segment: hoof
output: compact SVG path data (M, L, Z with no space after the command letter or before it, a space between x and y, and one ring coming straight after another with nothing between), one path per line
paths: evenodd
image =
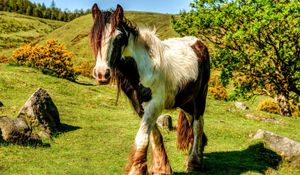
M198 172L204 169L203 163L203 159L202 162L200 158L200 160L198 159L193 158L195 159L190 159L187 164L187 172Z
M145 164L142 164L138 165L132 166L128 174L129 175L148 175L147 170L147 165Z
M199 171L203 170L203 165L198 165L200 166L191 166L187 167L187 170L185 171L190 172L201 172Z
M172 170L166 171L158 171L150 170L148 174L151 175L173 175L173 174Z

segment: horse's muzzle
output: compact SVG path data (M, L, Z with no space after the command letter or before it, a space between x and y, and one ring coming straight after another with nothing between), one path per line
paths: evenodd
M98 74L95 70L94 68L93 75L93 76L100 85L104 85L109 83L111 78L111 76L110 69L108 69L106 70L104 75L98 72Z

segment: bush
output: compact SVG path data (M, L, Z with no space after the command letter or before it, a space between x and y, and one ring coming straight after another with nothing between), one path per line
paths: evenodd
M274 99L270 98L268 99L267 99L259 103L257 109L263 111L275 114L280 114L280 105L276 103L275 103ZM299 106L291 101L289 101L290 106L291 105L290 109L291 109L292 116L296 117L300 117L300 113Z
M0 63L8 63L9 61L9 59L8 58L4 56L0 56Z
M275 114L280 114L280 106L276 103L275 103L273 99L269 98L270 99L267 99L259 103L257 109L263 111Z
M221 84L220 79L219 72L215 71L213 71L211 75L211 77L209 83L209 91L213 96L216 100L226 100L228 99L228 95L226 90L224 86Z
M296 117L300 117L300 110L298 105L293 103L291 103L292 116Z
M209 90L209 91L213 96L216 100L227 100L228 98L227 92L225 88L223 88L225 87L219 84L215 85L214 87L210 87Z
M82 75L86 77L92 78L92 73L93 65L92 65L88 62L87 61L83 61L79 66L75 66L74 71L75 69L75 72Z
M21 65L25 65L30 67L34 67L40 69L43 73L52 75L60 78L64 78L73 81L75 81L78 75L74 70L73 65L71 61L73 56L71 52L66 49L63 44L61 44L54 40L48 40L45 46L33 45L28 44L21 47L17 49L13 52L12 58L15 63Z

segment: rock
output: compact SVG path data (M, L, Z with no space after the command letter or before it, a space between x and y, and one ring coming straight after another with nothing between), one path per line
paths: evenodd
M275 103L279 105L280 109L280 115L288 117L292 116L291 106L290 103L285 96L281 95L277 96L279 97L276 97L274 101L275 101Z
M274 151L278 154L284 157L288 160L293 164L300 168L300 142L295 141L286 137L282 137L271 132L259 129L253 137L255 139L261 139Z
M4 106L2 102L0 100L0 107L3 107Z
M157 122L156 122L158 126L164 129L170 130L169 131L173 129L172 120L171 116L166 114L162 114L164 115L160 115L157 120Z
M280 122L274 118L268 117L257 115L251 113L247 113L245 117L249 119L252 119L258 121L268 122L276 124L279 124Z
M34 145L42 143L42 142L38 136L32 133L30 126L28 126L24 118L17 118L13 119L5 116L0 116L0 141L3 141L21 145L35 144Z
M243 110L250 109L242 102L235 102L235 107L239 109Z
M21 109L18 114L18 118L22 118L26 120L26 121L32 128L35 132L35 133L39 133L41 131L45 132L51 135L59 130L60 122L59 113L56 107L48 93L44 89L40 88L35 92L31 95L31 96L26 102Z

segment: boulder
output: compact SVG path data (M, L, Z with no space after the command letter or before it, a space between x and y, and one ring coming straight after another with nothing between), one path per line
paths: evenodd
M59 112L58 111L50 96L47 92L47 91L41 88L40 88L36 90L26 102L23 106L19 112L17 117L25 119L29 126L31 126L33 130L40 132L41 135L45 135L46 132L50 135L51 135L59 130L60 122Z
M246 118L251 119L258 121L268 122L276 124L280 124L280 122L274 118L270 117L260 116L262 115L258 115L251 113L249 113L245 115Z
M269 147L278 154L284 157L293 164L300 168L300 142L295 141L286 137L283 137L275 134L271 132L260 129L256 132L256 133L253 138L256 139L262 139L268 146Z
M173 129L172 120L171 116L166 114L162 114L164 115L160 115L157 120L157 122L156 122L158 126L164 129L170 130L169 131Z
M33 133L30 127L23 118L17 118L13 119L5 116L0 116L0 141L4 142L3 141L16 144L23 145L32 144L36 144L34 145L41 143L40 137Z
M244 110L249 109L249 107L248 107L242 102L235 102L235 107L239 109Z

